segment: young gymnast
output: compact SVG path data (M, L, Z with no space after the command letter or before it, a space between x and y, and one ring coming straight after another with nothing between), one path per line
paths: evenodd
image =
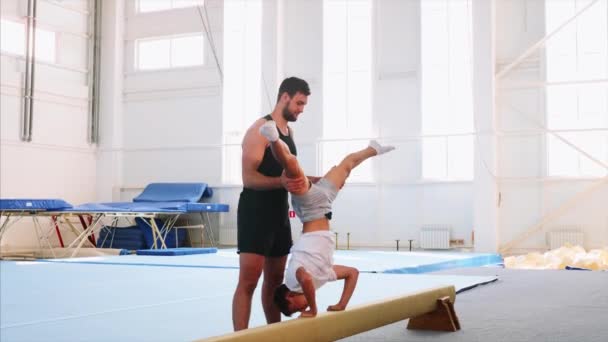
M307 179L295 156L291 154L286 144L279 139L279 133L274 121L267 121L260 129L260 133L269 140L273 155L284 168L285 176L290 179L305 178L308 185L303 190L291 193L292 205L297 215L303 223L303 233L291 249L291 256L285 275L285 282L275 290L274 301L284 315L288 316L297 311L301 312L301 317L313 317L317 315L316 290L327 282L344 278L344 286L341 297L338 303L327 308L328 311L340 311L345 309L355 289L359 273L356 268L333 264L334 236L329 230L329 221L331 217L331 204L353 169L367 159L393 150L394 146L383 146L372 139L367 148L347 155L340 164L334 167L314 184Z

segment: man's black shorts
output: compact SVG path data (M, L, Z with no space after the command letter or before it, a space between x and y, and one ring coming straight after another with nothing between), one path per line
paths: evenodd
M237 223L238 233L237 237L238 245L238 253L252 253L262 255L269 257L279 257L288 255L292 244L291 228L288 213L289 208L287 198L287 192L283 190L258 191L249 189L244 189L240 195L237 213Z

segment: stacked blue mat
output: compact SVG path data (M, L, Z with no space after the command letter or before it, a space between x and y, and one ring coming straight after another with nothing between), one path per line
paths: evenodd
M97 248L113 248L133 250L147 248L144 236L144 232L137 226L121 227L110 227L106 226L101 229L97 242Z
M135 218L137 225L126 227L103 227L100 232L97 242L97 248L113 248L133 250L148 249L154 247L154 241L151 229L142 219ZM171 248L184 247L186 243L186 230L182 229L173 229L164 237L165 243L167 248ZM157 241L157 248L160 248L160 241ZM163 226L159 219L157 223Z

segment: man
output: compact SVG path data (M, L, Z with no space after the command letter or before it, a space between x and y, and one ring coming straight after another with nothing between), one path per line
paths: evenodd
M264 274L261 294L263 307L267 323L280 322L282 312L274 305L273 298L275 289L282 284L287 256L292 245L291 229L288 214L289 208L287 190L296 192L301 191L308 183L304 178L293 180L282 177L283 168L274 158L267 139L259 134L259 129L266 121L273 120L276 124L280 139L286 143L292 154L297 155L292 132L287 122L295 122L306 106L310 90L306 81L295 77L289 77L280 84L276 105L272 113L255 121L245 134L242 145L242 168L243 190L240 195L237 214L239 266L239 280L233 297L232 310L233 327L235 331L248 328L253 294L262 273ZM313 183L318 177L309 177Z

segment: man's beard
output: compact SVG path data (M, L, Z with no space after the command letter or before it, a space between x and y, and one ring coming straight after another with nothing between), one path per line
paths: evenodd
M297 121L297 116L288 109L288 107L290 106L286 105L283 110L282 115L285 120L289 122L293 122Z

